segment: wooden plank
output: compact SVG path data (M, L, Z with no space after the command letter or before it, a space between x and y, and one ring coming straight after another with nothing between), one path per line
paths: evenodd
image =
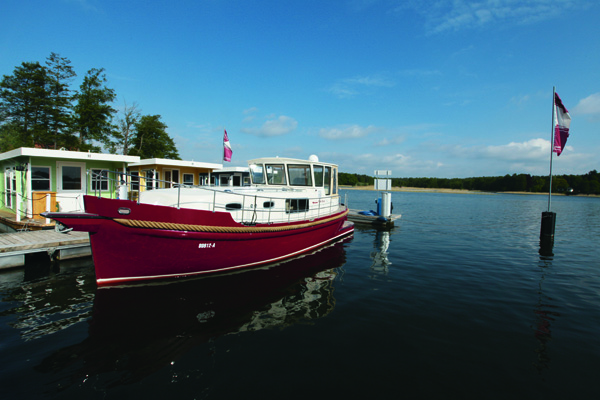
M35 231L31 232L21 232L0 234L2 240L0 243L0 253L4 253L29 250L34 249L40 249L64 246L68 245L89 243L89 236L87 232L70 232L65 234L53 231Z

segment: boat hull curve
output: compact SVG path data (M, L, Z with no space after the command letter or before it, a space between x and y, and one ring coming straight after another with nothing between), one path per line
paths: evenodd
M347 209L313 221L302 221L286 224L264 224L249 226L235 222L229 213L140 204L132 201L97 198L92 196L84 196L86 213L46 213L47 216L74 230L89 232L98 286L113 285L136 281L174 278L235 270L273 263L313 250L330 242L353 233L353 223L347 221Z

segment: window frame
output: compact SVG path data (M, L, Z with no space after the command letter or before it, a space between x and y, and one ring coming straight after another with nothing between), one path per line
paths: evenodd
M33 192L40 191L51 191L52 185L52 168L49 166L37 165L35 165L31 167L31 184L32 190ZM44 168L48 170L48 179L46 179L34 178L34 169L37 169L36 168L40 169ZM36 189L34 188L35 184L35 182L39 182L40 181L46 181L48 182L47 189Z

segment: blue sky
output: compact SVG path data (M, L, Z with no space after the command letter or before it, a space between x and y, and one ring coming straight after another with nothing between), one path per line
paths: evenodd
M183 159L222 163L223 129L227 129L234 152L231 166L243 166L248 159L266 156L305 158L312 154L339 165L341 171L372 175L375 169L390 169L395 177L452 177L493 176L517 173L544 175L549 171L552 95L554 85L572 117L571 134L565 152L553 161L554 174L583 174L600 167L600 2L589 0L356 0L340 1L307 0L249 1L207 0L182 1L92 0L3 0L0 4L0 75L11 74L23 61L44 61L52 51L71 60L78 76L71 86L76 89L90 68L105 68L109 86L118 94L117 109L135 102L143 114L160 114Z

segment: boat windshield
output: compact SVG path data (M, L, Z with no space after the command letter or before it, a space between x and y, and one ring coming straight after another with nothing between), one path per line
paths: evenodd
M273 185L286 185L287 183L284 164L266 164L266 169L268 184Z
M252 164L248 167L250 168L251 178L253 183L256 184L265 184L264 169L264 168L262 164Z
M311 172L310 165L288 165L288 172L291 185L298 186L312 186L312 177Z

